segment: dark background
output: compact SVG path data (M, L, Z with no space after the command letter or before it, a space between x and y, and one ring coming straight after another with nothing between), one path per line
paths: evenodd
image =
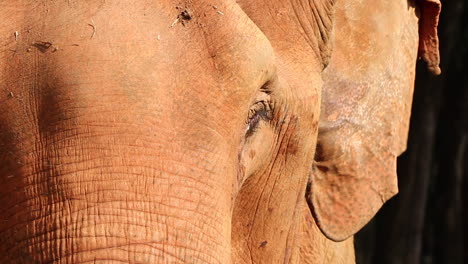
M440 17L439 32L442 75L433 77L427 70L424 62L418 62L412 116L407 151L398 160L399 194L386 203L374 219L356 235L355 240L357 264L440 264L444 263L457 264L468 263L468 194L467 190L468 182L468 1L462 0L442 1L442 12Z

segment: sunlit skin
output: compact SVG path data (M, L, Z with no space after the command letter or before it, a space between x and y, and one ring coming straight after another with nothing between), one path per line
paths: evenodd
M424 35L419 34L419 7L401 0L390 3L384 1L278 0L168 1L143 1L10 0L0 2L0 263L354 263L353 235L372 217L384 201L396 193L395 157L403 151L406 140L415 65ZM422 53L431 61L435 51L425 46ZM436 19L436 13L425 18Z

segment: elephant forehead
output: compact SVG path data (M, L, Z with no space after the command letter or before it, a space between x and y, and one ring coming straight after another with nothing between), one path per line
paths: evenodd
M208 94L213 95L213 100L224 102L244 102L273 72L273 53L268 41L261 32L235 4L213 6L202 1L195 4L181 4L158 1L149 2L145 1L110 3L69 3L56 1L47 4L25 5L12 7L4 15L13 21L0 30L1 34L9 38L2 38L2 44L12 50L10 59L4 58L2 77L14 80L22 79L31 84L38 82L37 78L47 76L43 85L55 89L59 86L71 86L98 94L101 90L117 91L134 96L142 95L141 99L151 98L148 94L166 96L169 90L181 97Z
M111 149L116 142L130 146L156 141L179 150L183 148L197 149L199 156L205 147L207 152L238 150L236 141L242 133L252 96L274 72L271 48L268 41L249 19L235 5L217 6L206 5L180 6L175 4L170 6L142 1L115 4L107 3L92 4L88 7L83 3L71 2L68 8L66 1L55 1L46 6L42 4L18 6L0 10L0 17L7 17L10 22L1 26L0 90L5 92L0 95L0 127L4 136L0 137L0 144L22 142L21 151L30 151L38 134L57 144L64 154L68 151L61 145L98 145ZM191 12L189 20L184 12ZM159 145L151 149L163 148Z

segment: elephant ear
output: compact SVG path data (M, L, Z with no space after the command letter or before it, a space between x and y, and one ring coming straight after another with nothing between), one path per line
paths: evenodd
M439 75L441 72L439 65L440 61L439 48L439 42L437 34L437 27L440 13L441 9L441 4L439 0L421 0L419 2L421 10L419 29L419 55L423 60L427 62L428 68L434 75Z
M335 15L335 31L334 48L329 66L324 73L324 83L316 153L311 175L306 194L306 199L318 226L324 235L335 241L342 241L353 235L371 219L386 201L398 192L396 172L396 158L405 150L406 145L414 82L415 66L419 51L434 69L438 63L437 35L434 27L430 30L424 27L430 24L436 27L438 13L431 8L421 8L423 20L419 25L415 9L409 9L404 1L385 1L365 0L357 4L352 1L342 5L338 4ZM421 42L418 43L418 26L420 35ZM433 4L432 0L422 5ZM418 49L418 45L424 45Z

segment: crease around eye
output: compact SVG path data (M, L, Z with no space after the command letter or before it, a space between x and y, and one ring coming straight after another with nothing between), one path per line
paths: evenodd
M256 132L259 127L261 121L270 121L272 118L272 109L270 103L267 101L259 101L253 105L249 111L249 115L248 115L246 131L245 136L247 138L251 136Z

